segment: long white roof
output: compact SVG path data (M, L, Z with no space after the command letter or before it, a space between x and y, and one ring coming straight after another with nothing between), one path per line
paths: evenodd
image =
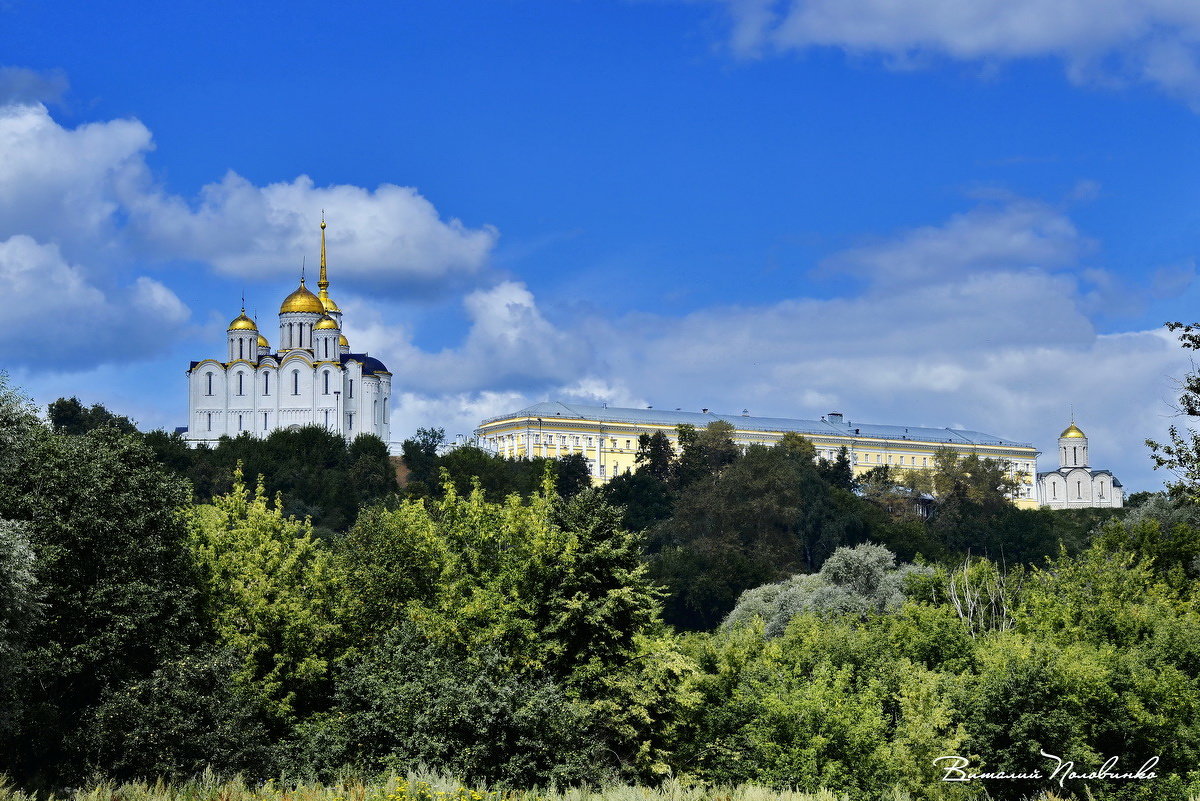
M793 432L801 434L945 443L953 445L972 445L1033 448L1033 444L1014 441L994 435L971 430L847 422L836 423L825 419L815 420L721 414L710 412L696 412L596 406L549 401L538 403L515 412L490 418L481 422L480 427L500 421L525 418L576 420L637 425L667 425L691 424L699 429L716 420L725 420L740 431Z

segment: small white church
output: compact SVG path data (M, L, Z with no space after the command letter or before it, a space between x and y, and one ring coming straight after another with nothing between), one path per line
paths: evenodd
M1121 482L1109 471L1089 468L1088 437L1072 422L1060 435L1058 442L1058 454L1060 466L1057 470L1038 473L1037 486L1040 505L1055 509L1110 507L1122 507L1124 503L1124 493Z
M342 311L328 294L325 234L326 224L322 218L318 294L310 292L302 275L299 287L285 298L279 309L278 349L274 350L244 308L228 327L226 358L193 361L187 371L189 386L189 417L184 436L191 445L215 444L222 435L234 437L246 432L263 438L274 430L316 425L350 438L366 433L377 435L386 442L390 439L389 408L392 375L381 361L367 354L352 352L342 324Z

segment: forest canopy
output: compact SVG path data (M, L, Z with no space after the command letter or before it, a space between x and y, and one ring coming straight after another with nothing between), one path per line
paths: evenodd
M1125 514L1015 509L1001 484L974 480L996 466L944 460L929 490L886 470L855 478L846 459L820 460L798 435L773 448L737 448L721 427L680 432L680 453L652 436L643 440L637 471L591 488L569 461L504 464L483 451L446 450L433 430L404 444L402 482L381 443L366 436L350 443L309 430L186 452L175 435L139 432L102 407L62 403L45 419L5 381L0 388L0 763L10 782L28 789L61 790L93 777L185 779L205 770L254 782L289 777L328 781L350 769L366 775L424 767L504 788L676 779L712 785L751 781L809 791L823 788L861 798L965 798L968 789L942 783L934 758L961 753L980 769L1015 772L1048 765L1042 751L1094 768L1113 755L1130 770L1157 756L1159 778L1149 782L1080 782L1070 791L1104 799L1186 799L1200 789L1200 509L1186 493L1148 495ZM1019 799L1048 788L1034 780L983 785L992 798Z

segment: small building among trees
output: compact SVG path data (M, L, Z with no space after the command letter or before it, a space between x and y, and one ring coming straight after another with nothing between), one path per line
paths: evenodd
M1124 503L1124 493L1121 482L1108 470L1089 468L1088 437L1072 422L1061 434L1058 441L1058 451L1060 466L1057 470L1038 473L1038 495L1041 505L1054 509L1079 508L1099 508L1122 507Z

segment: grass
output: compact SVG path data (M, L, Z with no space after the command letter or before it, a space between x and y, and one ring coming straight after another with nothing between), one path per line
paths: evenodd
M614 785L597 788L540 789L517 791L465 785L451 778L431 773L413 772L405 776L394 776L370 783L347 781L329 785L280 783L248 784L241 780L221 781L207 774L187 782L171 783L164 781L117 784L102 781L47 799L24 793L9 786L0 774L0 801L860 801L850 796L824 791L813 793L772 789L752 784L732 786L710 786L687 784L672 779L657 787ZM1049 792L1029 801L1067 801L1071 796L1059 796ZM896 791L885 801L917 801L906 792Z

